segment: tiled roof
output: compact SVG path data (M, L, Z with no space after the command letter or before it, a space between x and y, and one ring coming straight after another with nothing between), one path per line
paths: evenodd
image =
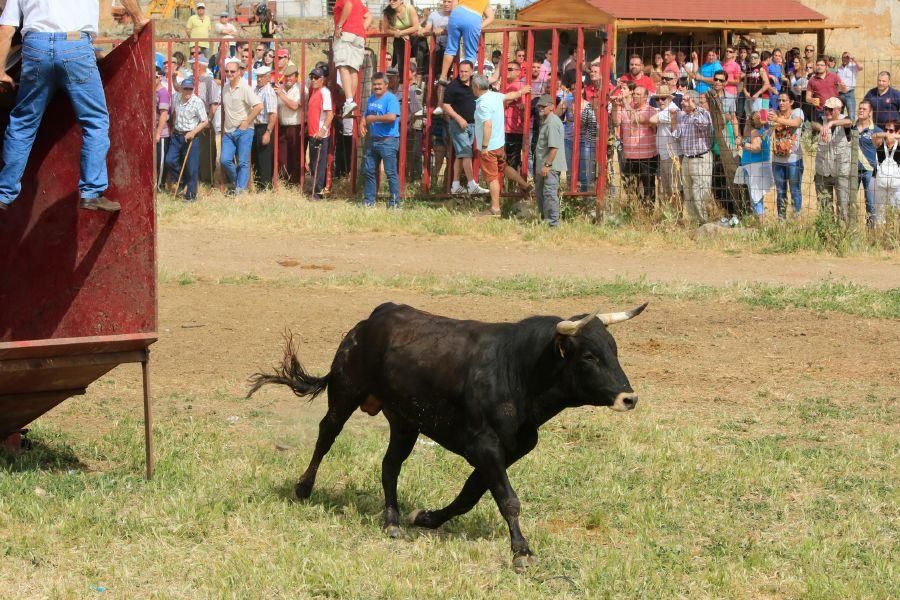
M761 0L729 2L717 0L588 0L588 3L618 19L633 19L687 21L720 21L735 22L758 21L817 21L826 20L826 16L805 6L796 0Z

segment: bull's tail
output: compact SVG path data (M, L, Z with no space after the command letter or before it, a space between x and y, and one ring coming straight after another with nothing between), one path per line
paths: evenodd
M274 369L274 374L257 373L248 378L251 385L247 395L247 399L266 384L278 384L288 386L298 397L308 397L309 401L313 400L326 389L330 378L330 373L322 377L315 377L308 373L297 358L297 346L294 342L292 334L288 331L285 335L285 348L282 364Z

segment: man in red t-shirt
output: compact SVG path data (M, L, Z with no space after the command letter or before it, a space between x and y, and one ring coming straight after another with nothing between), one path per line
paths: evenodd
M676 79L681 76L681 69L677 61L676 53L671 49L666 49L663 54L664 65L663 72L668 72L673 73Z
M334 28L333 59L339 73L342 86L346 99L342 113L342 118L348 118L357 107L355 100L358 86L358 74L363 62L365 54L365 33L372 23L372 17L362 0L336 0L334 6Z
M521 97L531 93L531 88L521 82L521 67L517 61L510 61L507 65L507 70L504 90L504 112L505 148L506 162L504 170L504 175L518 184L520 188L529 193L532 188L519 173L522 162L523 136L524 130L524 114L525 102Z
M651 93L656 91L656 86L652 79L644 73L644 66L642 58L639 55L635 54L629 58L629 72L618 79L628 83L633 83L637 86L641 86L647 89Z
M826 61L824 57L820 57L816 60L815 67L815 73L809 80L807 84L806 97L806 102L816 108L816 114L821 117L824 105L827 100L833 97L839 97L841 81L837 74L828 71Z

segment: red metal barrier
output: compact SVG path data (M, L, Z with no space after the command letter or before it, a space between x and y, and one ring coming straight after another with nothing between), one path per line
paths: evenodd
M598 136L597 159L601 166L594 190L578 192L579 145L582 138L580 111L583 107L583 72L581 60L576 61L576 81L573 107L575 122L570 175L566 196L594 196L605 192L605 172L608 128L606 121L606 102L611 61L607 50L602 57L601 68L604 88L594 106L598 124L607 134ZM545 92L555 95L560 77L557 57L560 50L560 29L556 27L506 27L490 29L483 33L478 52L477 72L483 73L486 53L485 36L501 34L501 70L509 61L512 34L525 39L527 62L525 66L525 85L532 85L531 67L536 51L535 34L550 33L551 69ZM433 34L429 34L429 50L424 109L426 113L424 129L412 131L413 135L421 135L423 154L422 193L435 197L447 196L447 187L438 194L432 189L434 177L431 166L433 115L439 94L434 92L435 65L441 65L441 57L435 55L437 47ZM410 129L409 114L409 73L400 73L401 89L398 94L401 100L399 173L401 192L405 197ZM308 70L309 46L320 46L329 50L333 38L311 39L300 38L274 40L258 38L245 38L237 41L252 46L259 43L272 44L274 49L300 45L300 85ZM359 160L362 144L358 136L359 120L366 110L361 95L364 77L371 76L362 68L356 101L359 109L353 124L351 160L351 194L358 193ZM524 110L522 173L527 176L533 135L531 102L527 101ZM378 71L386 71L389 34L371 31L368 35L368 46L375 49ZM301 126L300 161L300 185L305 190L307 128ZM333 129L330 135L328 168L326 188L331 188L336 140ZM585 50L585 28L581 26L564 26L577 34L576 56L580 58ZM198 40L218 43L220 50L219 62L220 71L228 41L220 38L190 40L195 52ZM452 144L448 143L446 155L446 186L454 178ZM401 69L407 70L411 55L411 43L403 44L403 56L396 59ZM329 53L329 86L334 90L336 71ZM187 40L181 41L165 40L168 56L172 56L175 44L189 44ZM279 128L276 124L274 135L277 186L277 161ZM247 58L248 81L252 81L252 51ZM477 177L480 153L476 150L472 165ZM301 92L301 110L306 110L306 88ZM334 120L340 119L340 105L334 104ZM501 72L500 78L502 89L506 88L505 78ZM277 58L274 67L277 76ZM377 176L379 187L381 175Z
M72 395L82 394L90 383L120 363L142 362L145 382L149 384L149 347L157 338L155 195L153 108L153 26L148 26L136 40L130 37L99 62L110 112L109 188L105 195L122 203L122 211L115 214L79 209L78 185L82 137L68 98L59 96L48 109L38 133L23 181L22 193L0 220L0 440L6 438ZM144 388L147 476L153 473L149 385Z

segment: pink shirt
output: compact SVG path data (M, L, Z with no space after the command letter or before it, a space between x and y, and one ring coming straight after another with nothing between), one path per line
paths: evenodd
M637 86L642 86L652 93L656 91L656 86L652 78L643 73L635 79L630 72L621 77L622 80L628 82L633 82Z
M624 155L625 159L637 159L650 158L657 155L656 132L651 124L635 124L632 119L632 114L636 114L646 121L657 112L649 104L640 109L636 109L631 113L621 110L619 114L621 119L622 139Z
M739 81L741 73L740 65L736 61L732 60L727 62L722 63L722 68L726 73L729 80ZM726 84L725 89L726 93L736 95L738 90L737 84Z

